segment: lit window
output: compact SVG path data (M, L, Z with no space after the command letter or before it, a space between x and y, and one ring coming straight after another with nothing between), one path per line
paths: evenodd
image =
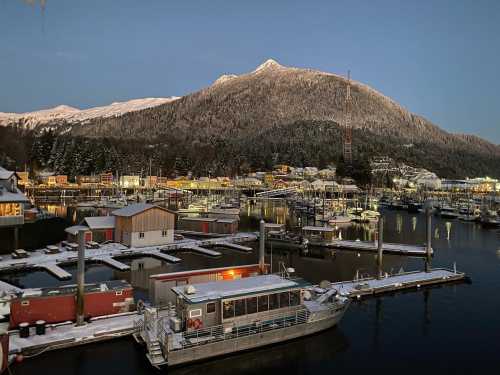
M139 238L142 239L143 239L145 234L143 233L145 232L140 232L139 234Z

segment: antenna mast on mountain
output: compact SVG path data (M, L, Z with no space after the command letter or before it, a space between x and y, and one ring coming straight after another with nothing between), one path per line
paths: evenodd
M351 165L352 163L352 136L351 117L352 103L351 90L350 73L349 69L348 74L346 92L344 111L344 125L343 148L343 154L344 160L346 164Z

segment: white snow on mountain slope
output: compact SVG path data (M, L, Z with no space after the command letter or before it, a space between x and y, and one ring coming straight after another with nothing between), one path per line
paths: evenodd
M63 120L70 123L83 122L96 118L103 118L116 116L135 111L158 106L179 99L179 97L170 97L168 98L151 98L135 99L124 102L115 102L107 106L95 107L83 110L68 106L62 105L52 108L32 112L22 113L4 113L0 112L0 125L7 125L22 120L27 127L34 126L56 120Z

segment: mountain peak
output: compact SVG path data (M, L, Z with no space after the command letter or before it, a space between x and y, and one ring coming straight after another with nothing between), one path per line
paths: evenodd
M276 61L272 59L269 59L257 67L254 71L254 72L258 72L264 70L277 68L281 68L282 66Z

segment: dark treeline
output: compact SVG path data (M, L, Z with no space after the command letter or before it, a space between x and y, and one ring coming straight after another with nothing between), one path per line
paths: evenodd
M0 127L0 165L13 169L23 170L25 165L34 171L46 169L72 177L83 174L88 175L107 171L129 174L148 173L150 159L153 168L151 173L165 176L182 175L191 170L195 176L206 175L209 171L214 175L234 176L256 170L270 170L273 165L281 163L297 166L313 166L323 168L330 164L337 165L339 175L352 175L362 185L370 183L369 157L387 155L399 161L436 172L440 177L457 178L488 175L500 178L500 163L495 157L484 154L479 155L427 142L421 142L409 145L396 137L376 135L367 130L353 129L354 164L352 170L345 169L341 158L342 142L342 129L335 122L301 121L291 124L277 124L266 127L259 131L240 135L236 133L213 133L209 136L179 132L160 136L153 140L136 139L94 138L56 134L49 130L40 134L12 127Z

